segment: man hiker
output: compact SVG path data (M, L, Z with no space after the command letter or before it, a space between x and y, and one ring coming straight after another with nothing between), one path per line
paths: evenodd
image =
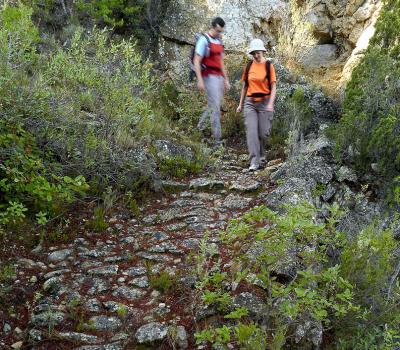
M207 95L208 104L206 109L201 116L198 125L199 131L205 131L207 117L211 118L211 126L214 142L217 146L222 144L221 137L220 108L224 92L224 88L229 89L230 85L223 61L224 49L221 39L225 24L224 20L219 17L212 19L211 28L207 34L201 36L196 43L194 59L194 67L197 79L197 86L200 91L206 91Z

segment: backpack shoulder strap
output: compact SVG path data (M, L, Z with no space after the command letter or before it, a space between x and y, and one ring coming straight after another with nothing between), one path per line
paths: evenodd
M271 85L270 78L271 62L268 60L266 60L266 78L268 82L269 88L270 93L271 91Z
M249 60L251 61L248 61L247 66L246 64L244 79L246 86L248 86L248 77L250 68L253 62L253 60Z
M205 33L201 33L201 35L203 35L206 39L209 46L210 44L210 40L209 36Z

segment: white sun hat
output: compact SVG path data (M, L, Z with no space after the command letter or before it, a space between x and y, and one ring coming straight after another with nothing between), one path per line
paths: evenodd
M261 39L253 39L250 43L250 44L248 52L250 54L252 54L253 51L263 51L265 52L266 50L263 43Z

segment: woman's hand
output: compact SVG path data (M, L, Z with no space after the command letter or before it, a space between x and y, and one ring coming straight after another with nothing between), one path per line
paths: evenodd
M236 110L237 113L240 113L242 110L242 105L239 105Z
M266 107L266 111L271 112L275 111L274 110L274 108L273 104L268 104Z

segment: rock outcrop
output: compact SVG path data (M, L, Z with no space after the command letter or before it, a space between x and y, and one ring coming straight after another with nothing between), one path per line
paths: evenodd
M196 33L207 31L212 17L217 16L223 17L227 23L224 38L225 47L228 53L244 54L250 40L256 37L262 39L271 49L271 56L278 52L281 57L289 56L301 63L306 70L338 66L344 68L341 84L346 82L352 69L359 60L369 41L374 32L374 26L381 7L381 2L377 0L360 0L344 1L321 0L289 2L281 0L255 1L250 2L239 0L199 2L201 1L172 0L165 16L166 20L161 26L161 38L158 51L165 68L169 70L175 78L180 76L187 71L187 58Z

